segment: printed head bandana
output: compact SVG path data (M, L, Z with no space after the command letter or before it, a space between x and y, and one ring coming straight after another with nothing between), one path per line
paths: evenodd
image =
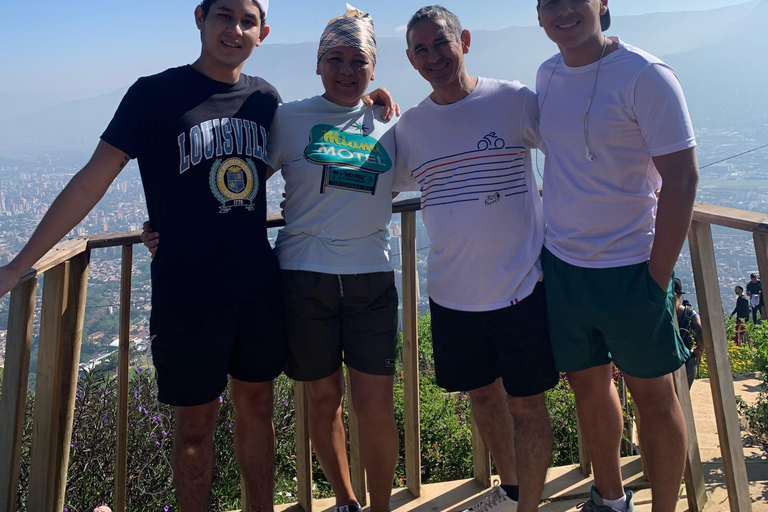
M373 22L369 14L356 9L347 3L347 11L343 16L332 19L327 25L321 37L318 52L318 61L330 49L341 46L347 46L357 48L366 53L375 65L377 54Z

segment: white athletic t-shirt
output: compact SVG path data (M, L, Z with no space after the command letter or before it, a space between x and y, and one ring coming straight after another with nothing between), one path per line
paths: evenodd
M275 248L282 269L310 271L333 274L351 274L391 271L389 233L392 208L391 189L395 163L394 120L386 123L381 120L382 107L344 107L317 96L312 98L279 105L272 124L268 146L268 161L274 169L281 170L286 184L285 227L279 232Z
M535 94L518 82L511 83L480 77L476 88L465 98L454 104L440 106L428 98L406 112L396 126L397 166L394 190L420 190L423 220L430 239L427 286L429 296L441 306L462 311L489 311L509 306L528 296L541 276L540 254L544 236L544 223L540 197L532 171L530 150L537 145L536 127L537 107Z
M546 147L546 157L543 187L544 212L547 225L545 246L558 258L577 267L606 268L635 264L649 260L654 235L657 201L655 191L661 187L661 179L651 158L690 148L696 145L692 126L679 80L671 68L653 56L611 37L620 47L603 58L588 122L589 147L594 160L587 160L584 117L595 84L598 62L580 67L567 67L558 54L548 60L540 67L537 78L537 88L540 116L540 131Z

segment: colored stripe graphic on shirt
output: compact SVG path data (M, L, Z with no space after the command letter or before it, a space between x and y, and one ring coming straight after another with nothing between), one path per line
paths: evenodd
M525 193L526 189L524 164L525 148L516 146L474 150L433 159L422 164L413 171L414 178L420 185L422 193L422 207L443 205L461 202L487 200L489 194L502 194L506 197Z

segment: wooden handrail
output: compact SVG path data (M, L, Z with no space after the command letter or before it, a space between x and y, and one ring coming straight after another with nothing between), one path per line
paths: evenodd
M33 266L22 278L20 283L40 274L79 253L92 249L140 244L141 230L82 236L65 240L59 243ZM693 220L713 225L728 227L748 232L768 234L768 214L754 212L700 202L696 202L694 207ZM394 214L421 211L420 198L394 200L392 210ZM285 219L280 214L272 214L267 216L266 224L268 228L278 228L285 225Z
M64 491L71 420L73 401L72 376L76 374L87 271L90 250L98 248L123 247L123 286L130 282L132 245L140 244L141 230L72 238L59 243L24 275L13 292L7 344L5 380L0 399L0 455L0 511L15 504L20 460L20 421L24 412L34 307L35 277L52 270L44 286L43 330L39 363L38 396L35 412L37 438L41 444L33 447L33 467L29 486L43 490L31 500L43 508L58 507ZM697 295L700 299L710 373L731 509L740 512L751 510L743 456L739 450L737 421L724 331L712 242L709 225L718 225L754 233L759 268L768 267L768 215L697 202L694 211L694 223L689 236ZM393 212L402 216L403 306L406 463L406 484L413 495L420 496L421 488L417 318L416 233L415 213L421 209L420 198L393 201ZM311 446L308 436L306 395L302 385L297 383L296 394L298 500L307 512L312 510L311 483ZM121 290L121 359L119 380L125 381L128 317L126 309L130 299L130 288ZM482 439L476 439L475 453L484 460L475 463L476 477L487 483L490 468ZM694 483L691 509L701 510L706 495L701 490L701 472L687 471L687 479ZM281 215L268 215L267 228L282 227L286 223ZM125 487L117 485L116 510L124 509ZM358 469L357 487L364 490L364 474ZM124 468L125 456L123 448L118 465ZM684 407L691 407L685 395L681 401ZM119 436L125 442L124 426ZM697 458L691 457L688 462L695 465ZM124 415L125 403L120 408Z

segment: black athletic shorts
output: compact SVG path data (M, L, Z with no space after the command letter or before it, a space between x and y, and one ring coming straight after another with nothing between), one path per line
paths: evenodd
M286 320L286 375L297 381L315 381L332 375L341 367L342 361L355 370L371 375L394 375L398 317L398 298L394 280L394 272L380 272L349 275L339 275L305 271L281 270Z
M150 320L151 348L158 381L158 401L173 406L192 406L205 404L214 400L225 390L229 376L247 382L269 382L283 371L285 344L282 298L278 292L254 301L210 307L182 309L168 308L152 308Z
M482 312L469 312L450 309L439 305L430 299L432 334L437 384L449 391L469 391L483 387L502 377L505 390L511 396L521 397L536 395L554 387L558 382L559 376L556 370L548 335L544 283L537 283L532 294L516 304L497 310Z

